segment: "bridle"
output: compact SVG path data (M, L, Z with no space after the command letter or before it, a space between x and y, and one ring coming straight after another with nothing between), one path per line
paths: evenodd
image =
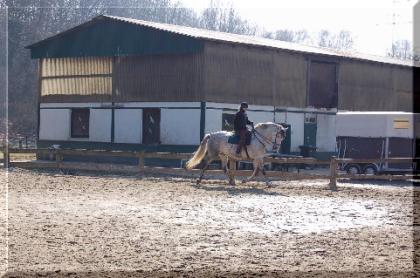
M281 129L278 131L277 132L275 136L274 142L270 139L266 137L260 133L253 127L252 129L252 133L253 133L258 142L262 144L267 152L268 152L266 144L272 145L272 150L277 149L280 144L278 143L277 142L277 138L279 134L282 134L283 130ZM266 143L265 145L264 142Z

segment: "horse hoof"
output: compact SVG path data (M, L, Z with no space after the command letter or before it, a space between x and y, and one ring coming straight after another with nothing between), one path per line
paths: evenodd
M247 181L248 180L242 180L242 184L245 184Z
M199 179L198 180L197 178L196 183L198 186L201 182L201 180Z
M268 188L273 188L274 187L272 183L271 182L267 182L266 185Z

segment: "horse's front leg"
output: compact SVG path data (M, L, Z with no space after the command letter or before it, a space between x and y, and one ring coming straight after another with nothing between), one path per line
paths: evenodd
M264 168L264 165L262 165L261 170L262 174L263 174L266 185L266 186L271 187L272 187L272 183L269 179L266 174L266 172Z
M258 174L261 166L259 166L263 164L263 160L259 159L258 160L254 160L253 163L254 170L251 176L246 179L243 180L242 183L245 183L250 181L255 178Z

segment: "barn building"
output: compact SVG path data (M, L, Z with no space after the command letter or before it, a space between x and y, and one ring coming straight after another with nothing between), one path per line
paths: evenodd
M205 133L231 128L234 113L242 100L250 103L249 118L255 122L273 121L286 124L290 127L290 134L282 147L284 153L297 153L301 145L317 146L319 156L324 157L336 152L335 119L337 111L412 111L413 95L413 65L409 62L395 60L387 58L337 52L325 49L294 44L280 41L118 17L101 15L85 23L29 46L32 59L39 59L39 116L38 147L47 147L57 143L63 147L98 149L171 151L193 151Z

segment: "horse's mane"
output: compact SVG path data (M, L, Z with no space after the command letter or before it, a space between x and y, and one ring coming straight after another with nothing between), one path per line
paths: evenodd
M259 123L255 125L255 128L267 129L268 128L271 126L273 126L273 125L278 127L282 127L281 125L276 123L271 122L268 122L264 123Z

